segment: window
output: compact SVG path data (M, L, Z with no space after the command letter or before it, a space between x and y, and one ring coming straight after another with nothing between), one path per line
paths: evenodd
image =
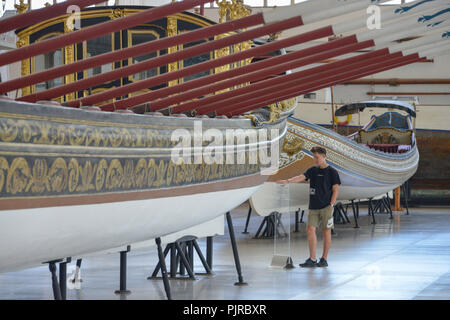
M63 65L64 61L63 60L63 49L58 50L39 55L34 58L34 67L33 73L43 71L55 67ZM61 76L60 78L52 79L43 83L39 83L35 85L35 92L40 92L64 84L63 79ZM37 42L52 38L57 36L60 34L49 34L37 40Z
M159 34L154 31L150 30L129 30L129 40L130 38L129 45L131 46L135 46L146 42L155 40L159 38ZM154 69L144 70L134 75L133 75L132 79L137 80L141 80L156 76L159 74L159 68L152 68ZM143 55L131 58L133 64L142 62L149 59L159 56L159 51L154 52L149 52Z
M112 36L109 34L103 36L85 41L84 46L85 53L83 57L87 58L91 57L110 52L112 51ZM104 65L98 66L87 70L87 74L85 74L85 77L92 77L92 76L111 71L113 67L112 68L112 64L108 64Z

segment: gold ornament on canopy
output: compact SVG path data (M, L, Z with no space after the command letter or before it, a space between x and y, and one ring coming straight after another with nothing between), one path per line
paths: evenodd
M24 0L20 0L19 3L20 4L15 4L14 6L16 9L19 15L20 14L25 13L28 9L30 7L29 3L27 4L24 3Z

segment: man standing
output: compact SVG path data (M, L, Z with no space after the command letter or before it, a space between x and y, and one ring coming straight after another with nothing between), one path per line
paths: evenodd
M328 165L326 161L326 150L321 147L315 147L311 149L314 159L315 166L311 167L303 174L284 180L276 181L284 185L290 183L297 183L305 181L310 181L310 189L309 211L307 225L307 233L310 256L304 263L300 264L301 267L328 267L327 257L331 244L331 230L334 226L333 221L333 215L334 207L338 194L338 187L341 183L337 170ZM322 226L324 242L322 257L318 263L316 259L316 245L317 241L316 234L316 229L320 223Z

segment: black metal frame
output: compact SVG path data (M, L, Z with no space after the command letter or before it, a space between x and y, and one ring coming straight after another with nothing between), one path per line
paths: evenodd
M65 259L53 260L44 263L49 265L49 270L51 273L52 288L55 301L56 300L67 300L67 263L71 263L71 258L69 257ZM56 265L59 262L59 280L57 274L58 269Z
M249 202L249 208L246 221L245 228L243 232L241 233L246 234L250 233L248 231L248 226L249 224L252 211L252 208Z
M336 224L343 224L350 223L350 221L347 214L348 210L348 206L344 209L343 203L339 202L335 204L333 212L334 223Z
M185 236L172 243L167 244L166 248L162 252L162 257L156 266L152 274L148 279L161 279L158 275L159 271L162 270L162 262L170 252L170 279L189 280L196 280L195 275L203 274L204 275L212 275L213 272L208 260L212 260L212 237L207 237L207 257L206 260L197 242L197 237L193 236ZM198 257L199 257L205 270L205 273L194 273L194 252L196 252ZM179 277L177 277L177 270L179 270ZM188 277L185 276L187 271Z
M115 291L116 294L129 294L132 292L129 290L127 290L127 253L131 251L131 247L132 246L128 245L125 251L120 251L120 289Z
M242 271L240 262L238 250L235 236L234 229L230 212L227 212L226 215L227 223L229 231L230 237L233 253L236 269L238 276L238 281L233 285L239 286L243 286L248 285L244 280L242 275Z
M287 234L286 230L282 222L281 217L282 214L278 212L273 212L264 218L259 227L254 237L252 238L256 239L260 238L269 239L274 238L275 234L278 237L285 237Z
M356 202L356 206L354 200L351 200L351 204L354 218L355 222L355 224L354 228L360 228L358 221L359 215L359 202Z
M304 223L303 220L305 210L299 208L295 213L295 225L294 232L297 233L299 232L299 224ZM301 210L301 216L299 220L299 215L300 211Z

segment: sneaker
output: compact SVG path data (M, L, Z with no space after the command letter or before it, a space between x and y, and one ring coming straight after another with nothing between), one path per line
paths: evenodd
M328 265L327 260L322 257L318 263L317 262L317 267L327 267Z
M299 266L303 268L312 268L317 266L317 261L314 261L310 258L309 258L305 261L306 262L299 265Z

